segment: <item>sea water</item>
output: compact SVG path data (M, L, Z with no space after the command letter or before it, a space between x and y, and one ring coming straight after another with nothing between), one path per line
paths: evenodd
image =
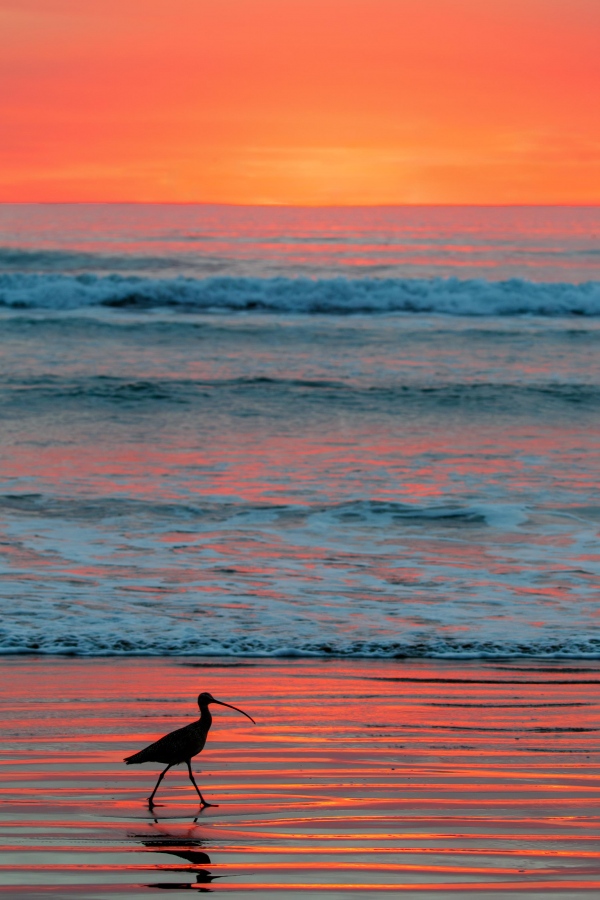
M599 208L448 208L306 209L163 205L0 205L1 653L427 656L600 656L599 574L600 298Z

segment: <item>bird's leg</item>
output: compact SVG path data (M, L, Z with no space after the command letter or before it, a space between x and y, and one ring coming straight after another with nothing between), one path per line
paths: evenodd
M152 793L148 799L148 805L151 810L155 804L153 803L153 799L159 786L167 771L171 768L172 764L169 764L160 774L156 784Z
M205 801L199 788L194 778L193 773L191 768L191 764L190 760L187 760L187 765L190 779L196 790L199 796L201 803L203 807L216 806L216 804L211 804Z

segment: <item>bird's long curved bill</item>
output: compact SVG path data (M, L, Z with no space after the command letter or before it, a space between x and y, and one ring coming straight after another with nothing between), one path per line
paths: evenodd
M255 720L249 715L240 709L232 705L222 702L223 701L214 700L213 702L226 707L230 708L239 712L248 718L255 724Z

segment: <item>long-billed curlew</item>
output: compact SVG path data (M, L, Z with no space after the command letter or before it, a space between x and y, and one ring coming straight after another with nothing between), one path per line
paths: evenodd
M203 692L198 697L198 704L201 714L200 719L182 728L176 730L166 735L137 753L123 759L128 765L149 762L167 763L166 767L160 774L153 791L148 800L148 805L151 810L154 806L153 799L159 786L167 771L173 766L185 762L187 765L190 779L198 794L203 807L215 805L205 801L200 790L197 785L191 769L191 759L202 751L206 742L207 735L212 723L212 718L209 708L209 704L214 703L233 709L243 714L255 724L254 719L239 708L215 699L209 692Z

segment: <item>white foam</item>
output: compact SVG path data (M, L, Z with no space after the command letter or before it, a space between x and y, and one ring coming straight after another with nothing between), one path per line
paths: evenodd
M392 657L600 657L595 580L596 516L574 518L507 504L473 506L397 504L368 501L298 507L260 507L205 505L205 509L135 500L69 501L28 494L3 497L4 550L14 562L4 574L4 591L11 599L0 628L0 653L154 656L190 655ZM527 519L518 541L509 533ZM561 558L555 565L556 547L555 536L561 539ZM564 600L556 599L556 580L564 589ZM175 529L180 534L176 542L162 539Z
M438 279L400 279L210 278L143 278L119 276L32 274L17 273L0 275L0 304L13 308L73 309L97 306L135 308L174 307L198 312L215 311L263 311L303 314L410 313L432 313L467 316L499 316L522 315L553 316L600 316L600 282L576 283L539 283L517 279L497 282L478 280Z

